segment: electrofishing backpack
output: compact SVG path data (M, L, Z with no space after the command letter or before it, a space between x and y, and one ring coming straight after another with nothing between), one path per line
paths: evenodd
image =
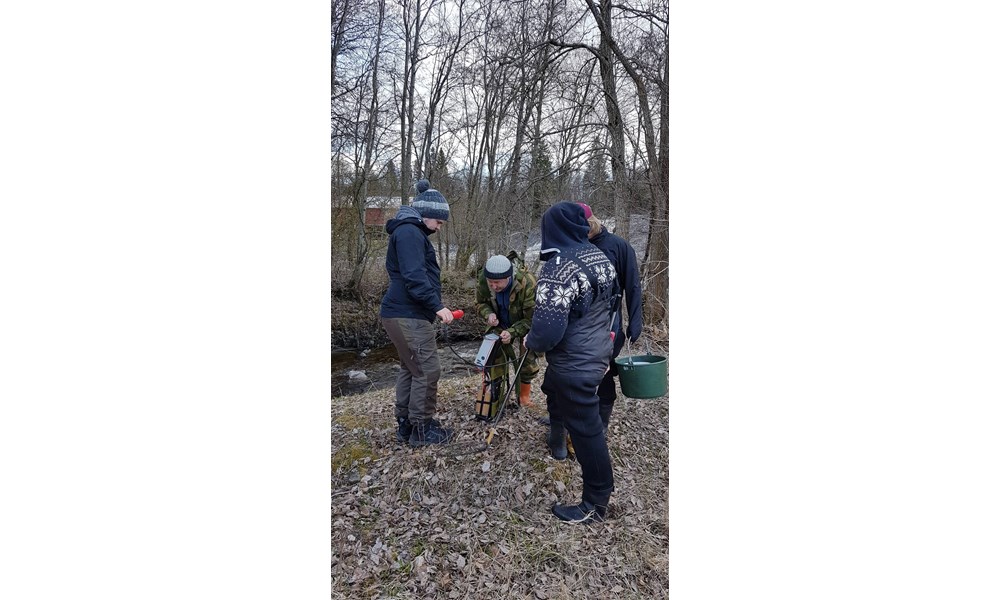
M475 359L475 364L483 373L482 385L475 402L476 420L491 421L496 418L500 408L502 400L507 393L509 384L506 358L501 349L500 336L494 333L490 333L485 336Z

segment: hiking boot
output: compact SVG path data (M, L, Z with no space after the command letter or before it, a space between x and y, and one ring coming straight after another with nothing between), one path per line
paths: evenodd
M424 423L413 423L411 433L409 439L409 445L413 447L425 446L432 444L445 444L451 441L454 436L453 430L441 428L439 423L432 419Z
M548 444L550 451L552 457L557 460L565 460L568 455L566 440L566 434L564 424L560 421L550 420L550 426L548 438Z
M586 524L605 521L607 507L595 505L583 500L579 505L553 505L552 510L556 517L562 521L574 524Z
M396 438L399 443L407 443L412 432L413 428L412 424L409 422L408 417L397 417L398 428L396 434Z

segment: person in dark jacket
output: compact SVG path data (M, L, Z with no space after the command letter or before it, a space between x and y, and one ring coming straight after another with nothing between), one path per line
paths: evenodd
M536 290L536 277L524 268L516 252L512 251L507 256L497 255L490 257L479 274L476 297L476 308L489 327L486 332L498 334L501 340L502 366L491 369L489 374L491 378L506 375L509 364L517 365L519 361L515 351L516 341L523 338L529 330L534 309ZM523 406L533 406L530 396L532 381L539 371L538 358L534 352L522 350L519 378L518 405Z
M613 347L610 335L612 303L616 287L614 267L601 250L587 241L589 227L582 207L572 202L558 202L542 215L540 258L545 262L539 273L534 313L530 330L524 339L525 347L538 353L545 353L548 364L542 385L550 417L549 447L554 458L561 460L567 457L565 433L567 429L582 470L583 486L582 502L577 505L554 505L552 511L562 521L578 523L603 520L614 488L612 466L598 407L597 388L607 370Z
M629 342L634 343L640 338L643 325L641 280L635 251L626 240L610 232L592 212L589 206L581 203L590 227L588 235L590 242L602 250L615 267L618 285L618 294L613 311L614 347L609 371L602 380L597 392L600 402L600 416L606 433L616 397L615 377L619 374L614 360L621 352L627 337ZM628 311L628 327L623 336L624 322L623 299Z
M385 229L390 234L386 257L386 267L390 280L388 289L381 302L380 315L383 326L398 353L402 367L397 377L395 392L395 415L397 419L397 440L415 446L446 443L453 437L453 431L439 427L440 423L433 418L437 400L437 386L441 371L436 349L436 338L433 323L436 316L447 324L453 320L453 312L443 305L441 294L440 269L429 235L439 230L449 216L449 207L442 193L430 188L428 180L422 179L415 184L418 194L409 206L402 206L394 218L387 222Z

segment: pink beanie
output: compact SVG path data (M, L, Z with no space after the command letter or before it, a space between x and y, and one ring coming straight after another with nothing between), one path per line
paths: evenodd
M589 220L591 218L593 214L591 209L587 204L583 203L576 203L584 209L585 217L585 218Z

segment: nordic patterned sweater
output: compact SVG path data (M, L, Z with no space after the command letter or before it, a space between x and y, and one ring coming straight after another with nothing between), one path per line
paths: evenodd
M616 287L614 266L600 249L588 242L587 235L589 227L581 207L575 203L560 202L550 208L542 217L542 245L541 258L545 261L539 273L534 312L527 344L528 349L545 354L549 367L561 370L604 370L609 364L613 348L610 336L611 304Z

